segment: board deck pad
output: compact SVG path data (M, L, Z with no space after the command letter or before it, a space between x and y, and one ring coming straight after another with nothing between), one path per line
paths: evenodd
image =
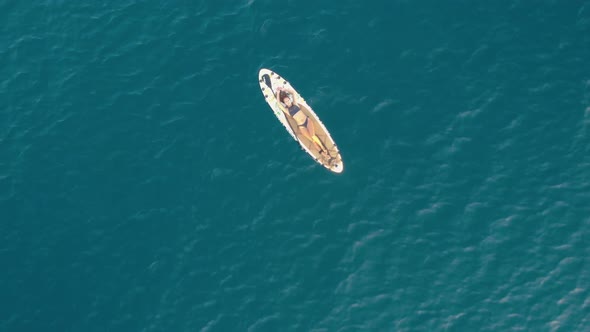
M259 72L259 83L263 96L275 115L284 126L289 133L314 160L331 171L340 174L343 170L343 162L339 151L334 141L326 128L312 109L287 80L276 73L268 69L261 69ZM313 142L304 136L300 131L295 120L289 115L285 108L275 97L275 92L278 87L286 88L293 91L301 109L304 113L313 123L316 136L325 148L327 153L320 153Z

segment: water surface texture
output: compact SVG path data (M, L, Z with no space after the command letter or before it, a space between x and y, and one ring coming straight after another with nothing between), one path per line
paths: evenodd
M34 2L0 0L0 262L0 331L122 331L590 331L590 3L586 1L308 1L48 1ZM304 153L275 118L258 89L258 69L267 67L286 77L316 111L338 144L346 165L343 175L331 174Z

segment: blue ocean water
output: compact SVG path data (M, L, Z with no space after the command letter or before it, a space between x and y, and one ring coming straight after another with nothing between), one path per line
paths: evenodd
M0 1L0 170L0 331L590 331L590 4L586 1L343 1L194 1L175 2ZM304 154L276 119L257 88L258 69L271 68L289 80L319 115L342 151L345 173L333 175Z

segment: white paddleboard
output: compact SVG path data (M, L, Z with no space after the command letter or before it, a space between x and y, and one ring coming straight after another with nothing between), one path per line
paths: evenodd
M292 86L288 81L274 72L268 69L261 69L259 72L259 84L266 101L278 119L283 125L289 133L314 160L331 171L337 173L341 173L344 167L341 155L334 141L326 128L312 109ZM276 93L278 88L284 88L295 93L295 99L299 107L312 123L316 137L311 140L302 133L298 124L294 118L290 116L285 106L277 100Z

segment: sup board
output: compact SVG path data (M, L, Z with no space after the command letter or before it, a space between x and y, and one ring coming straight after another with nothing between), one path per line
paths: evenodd
M259 82L262 93L266 101L279 121L281 122L288 132L314 160L331 171L337 173L343 172L343 163L341 155L335 143L327 129L313 110L292 86L287 80L271 70L262 68L259 72ZM276 98L276 92L283 89L294 95L290 98L295 101L311 123L315 132L315 136L310 139L302 133L301 128L293 117L289 113L285 105Z

